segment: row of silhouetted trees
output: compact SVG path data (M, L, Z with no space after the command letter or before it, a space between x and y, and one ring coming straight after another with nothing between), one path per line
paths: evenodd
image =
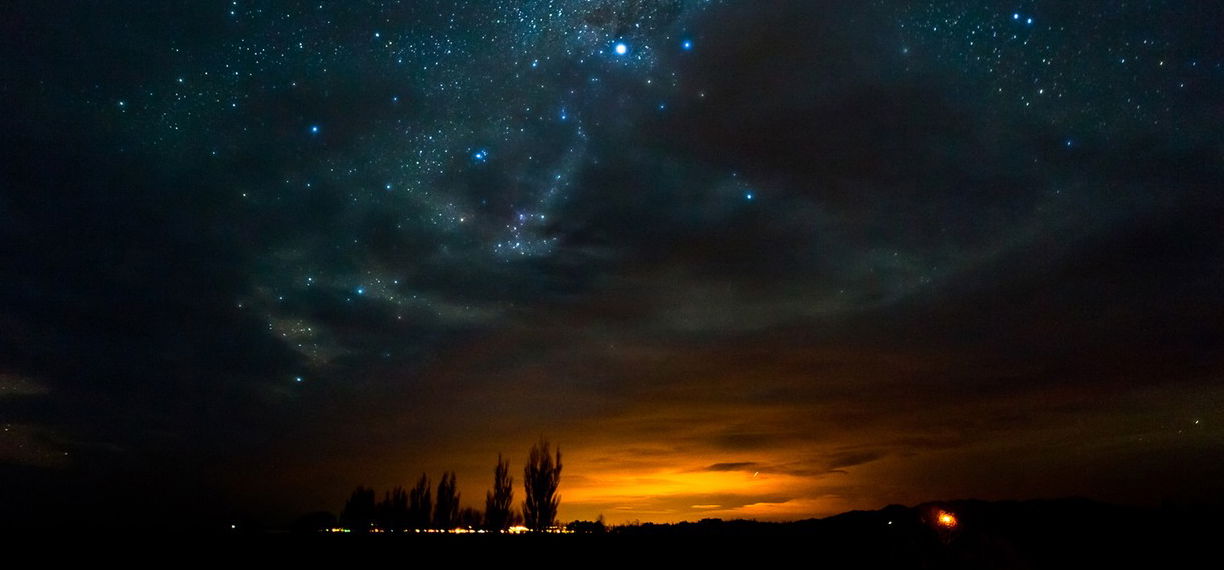
M551 455L549 442L543 438L530 449L528 462L524 469L524 499L521 512L514 508L513 478L509 475L510 463L499 454L492 487L486 494L484 513L474 508L462 508L454 472L444 472L434 495L429 477L424 473L411 490L397 487L385 493L381 501L377 501L374 489L358 486L346 503L340 519L342 525L355 531L365 531L375 527L391 531L467 528L501 531L521 523L532 531L542 531L552 527L555 521L560 498L557 492L562 465L560 449Z

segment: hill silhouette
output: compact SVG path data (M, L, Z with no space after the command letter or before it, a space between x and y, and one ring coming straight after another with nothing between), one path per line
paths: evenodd
M746 538L772 552L801 551L820 552L820 556L854 561L871 565L898 565L904 567L1027 568L1100 567L1110 566L1133 567L1143 562L1165 567L1173 561L1207 554L1220 535L1222 510L1215 508L1193 508L1170 506L1155 508L1116 505L1078 498L1047 500L1007 501L958 500L930 502L911 507L892 505L876 511L852 511L825 518L778 523L712 519L672 524L644 524L614 528L614 536L714 542L725 544ZM949 517L953 527L940 524L941 515Z

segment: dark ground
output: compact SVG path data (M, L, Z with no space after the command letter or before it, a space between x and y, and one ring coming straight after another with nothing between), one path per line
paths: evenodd
M388 563L406 566L487 564L549 568L595 566L732 566L944 568L1161 568L1212 565L1218 558L1221 512L1216 508L1165 507L1151 508L1119 506L1079 499L1013 502L953 501L846 513L828 518L782 523L713 520L667 525L648 524L613 528L607 534L523 536L495 535L320 535L246 528L212 534L175 533L169 525L159 531L126 533L104 527L35 535L33 542L12 541L12 545L37 544L50 536L70 536L75 544L98 543L100 547L53 549L54 557L137 559L158 565L181 562L185 555L196 561L213 560L284 566L325 563L352 566ZM934 521L940 511L954 512L959 522L954 530L941 529Z

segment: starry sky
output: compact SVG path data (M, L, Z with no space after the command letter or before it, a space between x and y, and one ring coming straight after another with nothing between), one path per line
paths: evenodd
M312 510L338 510L353 487L410 485L420 474L456 470L464 505L481 507L499 451L519 478L530 445L543 434L563 451L561 519L673 521L708 517L790 519L945 498L1007 499L1077 495L1127 503L1220 502L1224 496L1224 190L1224 7L1212 2L1110 1L491 0L52 2L17 0L0 20L3 162L0 196L0 501L20 520L251 516L275 523Z

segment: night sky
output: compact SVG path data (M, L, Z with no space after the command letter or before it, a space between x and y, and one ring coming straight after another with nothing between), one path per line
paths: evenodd
M12 521L255 517L273 524L312 510L338 511L357 484L385 489L455 469L464 506L482 507L499 451L510 458L518 503L527 449L543 434L563 452L560 519L668 521L724 518L793 519L945 498L1017 499L1077 495L1124 503L1222 502L1224 482L1224 6L1216 2L603 0L60 2L10 1L0 17L0 268L0 501Z

